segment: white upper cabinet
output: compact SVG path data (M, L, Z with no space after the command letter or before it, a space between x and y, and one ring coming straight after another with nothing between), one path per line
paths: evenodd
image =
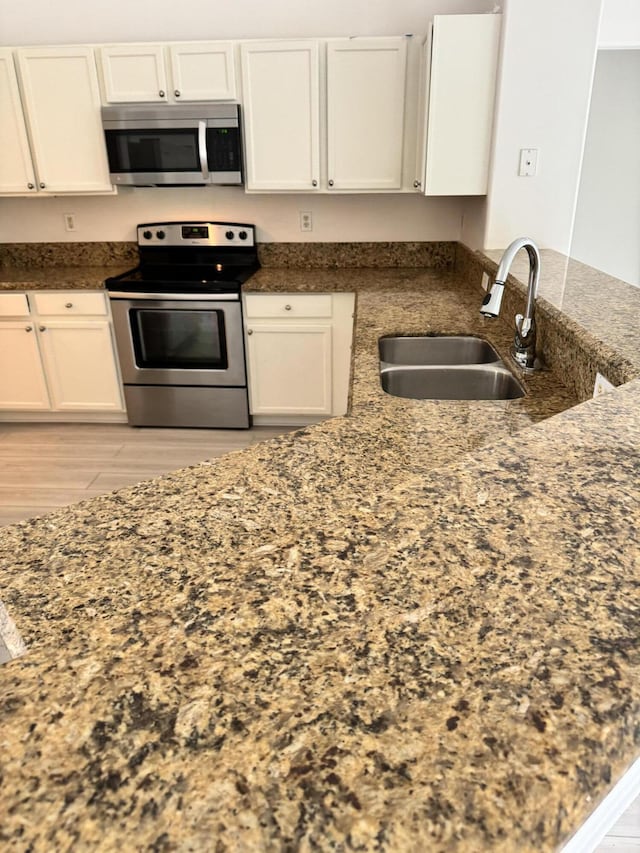
M327 48L327 181L329 188L349 190L399 190L402 186L402 168L406 62L406 42L403 37L385 38L342 39L329 42Z
M12 50L0 50L0 153L0 194L35 192L36 183L15 70Z
M241 51L243 90L243 107L247 169L247 188L254 190L288 190L311 191L319 187L320 175L319 95L319 49L316 41L289 41L285 42L261 42L242 44Z
M393 37L374 39L334 39L327 43L314 41L250 42L241 46L244 120L247 158L247 190L313 191L368 191L401 189L405 97L406 39ZM327 81L320 73L326 50ZM326 112L320 108L326 99Z
M24 108L37 180L38 189L49 192L109 192L113 189L110 181L100 111L100 98L93 49L85 47L43 47L17 50L16 54Z
M235 64L232 42L191 42L173 44L168 46L160 44L125 44L104 46L99 50L104 97L106 103L232 100L236 98Z
M169 47L169 55L173 88L172 95L177 100L186 101L234 100L237 95L234 48L231 42L194 42L176 44Z
M416 186L427 195L442 196L487 194L501 20L500 14L435 15L424 64L425 79L423 90L427 99L424 105L424 117L426 122L417 159L419 165Z
M105 98L108 103L133 102L166 102L168 98L162 46L150 44L107 45L100 49L100 56Z

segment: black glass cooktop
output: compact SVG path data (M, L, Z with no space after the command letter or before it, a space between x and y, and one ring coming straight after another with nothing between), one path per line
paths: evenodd
M207 292L235 292L259 268L258 264L250 266L218 263L205 265L193 264L165 264L159 265L145 264L112 278L107 279L105 283L108 290L123 290L148 289L173 291L186 289Z

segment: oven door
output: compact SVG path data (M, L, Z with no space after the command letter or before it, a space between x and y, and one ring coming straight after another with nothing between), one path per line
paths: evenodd
M240 298L238 294L217 294L209 298L201 294L135 294L110 292L110 296L115 335L124 384L203 386L246 386L246 375Z

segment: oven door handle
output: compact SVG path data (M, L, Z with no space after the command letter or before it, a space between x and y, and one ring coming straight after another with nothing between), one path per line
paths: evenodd
M210 176L208 166L207 151L206 128L206 121L198 121L198 146L200 165L204 181L208 181Z
M180 301L223 302L240 301L239 295L234 293L210 293L192 294L152 293L122 292L114 291L109 291L109 299L121 299L153 301L164 300Z

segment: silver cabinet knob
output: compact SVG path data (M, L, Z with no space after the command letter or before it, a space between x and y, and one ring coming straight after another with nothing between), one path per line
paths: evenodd
M318 183L319 182L315 179L312 180L312 185L313 187L317 187Z
M46 327L41 325L40 327L39 325L39 331L42 332L46 331Z
M330 179L328 182L328 184L331 188L334 184L334 181Z
M159 96L162 98L166 97L165 96L165 91L163 90L159 90Z
M28 189L34 189L35 187L35 186L32 182L28 183Z
M178 98L181 96L181 91L176 89L174 92L175 97Z
M248 335L252 335L253 334L253 330L252 329L248 329L247 333Z
M413 184L414 188L418 188L421 186L421 182L417 180L414 180Z
M41 189L44 189L46 185L45 184L44 182L41 182L39 185Z
M287 304L284 306L286 311L290 311L292 310L292 306L289 304Z
M31 332L32 330L32 326L26 326L25 329L26 332Z
M65 302L65 307L69 309L73 307L73 303L71 302L67 302L66 304Z

